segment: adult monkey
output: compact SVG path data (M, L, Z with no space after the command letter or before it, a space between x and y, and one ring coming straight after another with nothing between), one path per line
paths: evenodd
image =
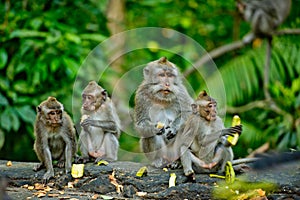
M267 39L266 52L265 66L264 73L264 84L263 89L265 97L269 100L271 99L268 89L269 85L269 80L270 66L272 43L272 37L274 33L277 28L286 18L289 15L291 6L291 0L247 0L241 1L243 0L237 0L237 7L239 11L243 16L245 20L251 24L251 32L245 36L244 35L243 41L245 44L252 42L255 37L261 37Z
M55 97L48 97L48 99L42 102L37 108L37 115L36 120L34 126L35 139L34 148L38 158L42 162L34 166L33 170L37 171L45 167L47 170L43 177L44 180L47 181L54 176L54 172L52 163L52 159L58 160L57 166L61 168L65 166L65 170L67 174L71 170L72 160L75 154L77 149L76 138L76 134L74 126L72 121L68 114L64 111L64 107L61 103L57 101Z
M172 63L168 61L166 57L163 57L158 60L148 63L144 70L143 69L144 80L138 88L135 96L134 119L135 127L141 136L140 143L142 151L151 162L153 166L160 168L172 163L172 167L176 167L176 162L172 162L180 158L176 150L173 145L175 136L180 127L189 115L191 110L190 106L193 101L182 83L177 67Z
M243 16L245 20L250 23L251 27L251 33L247 34L243 39L245 43L251 42L255 37L266 37L271 38L278 26L285 20L288 15L290 11L291 5L291 0L237 0L237 7L239 11Z
M193 113L187 120L185 124L180 131L176 139L175 146L178 146L180 150L181 160L185 175L194 177L194 170L199 173L204 172L223 172L227 161L233 161L233 153L230 145L227 140L227 137L233 133L241 133L242 129L241 125L236 126L226 129L220 117L217 116L217 109L216 111L217 104L216 100L212 98L205 91L201 91L195 103L192 106Z
M94 81L91 81L82 92L82 100L83 102L81 110L82 115L80 124L82 128L79 138L79 143L82 156L76 162L86 162L93 158L97 162L103 159L110 161L117 160L117 155L118 151L119 143L118 139L120 135L120 121L113 104L111 100L108 96L107 91L100 86Z

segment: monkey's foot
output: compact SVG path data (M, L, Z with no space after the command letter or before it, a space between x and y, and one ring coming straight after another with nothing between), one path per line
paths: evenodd
M90 161L90 158L89 157L85 157L81 156L82 157L76 157L74 162L77 164L84 164Z
M63 168L65 165L65 161L63 160L59 160L56 165L58 168Z
M179 160L175 160L177 161L173 161L172 163L167 164L167 167L171 169L177 169L182 168L182 165L180 161Z
M205 163L202 167L206 169L211 169L219 163L216 162L211 162L213 163L206 164Z
M161 168L165 167L170 163L168 161L162 158L159 158L155 159L152 163L153 166L157 168Z
M191 169L192 170L188 170L184 172L185 176L186 176L193 181L195 180L195 174L193 170Z
M48 171L44 174L43 178L43 182L46 183L48 182L50 178L54 177L54 172L52 171Z
M44 167L43 163L38 163L40 164L36 164L33 168L34 171L38 171L44 168Z

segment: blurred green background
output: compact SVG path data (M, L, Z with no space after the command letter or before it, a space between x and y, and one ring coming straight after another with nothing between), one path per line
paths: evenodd
M37 161L33 148L34 137L33 132L33 124L36 116L35 107L49 96L54 96L63 103L67 111L73 118L78 128L80 99L76 99L82 90L74 86L74 82L80 78L78 71L83 64L92 65L86 59L97 45L119 32L144 27L161 27L175 30L193 39L208 51L240 39L250 30L249 25L242 20L235 7L235 1L201 0L174 1L168 0L117 0L113 1L101 0L57 0L51 1L13 0L4 0L0 5L0 123L0 159L24 161ZM259 41L239 50L229 52L214 60L224 81L220 82L218 73L211 72L206 78L195 72L187 76L185 81L193 98L203 89L207 89L207 85L214 85L214 90L210 89L211 94L217 94L225 87L226 99L216 99L220 102L225 102L226 106L221 104L220 113L224 119L226 127L230 126L232 115L238 113L241 117L244 129L237 146L234 149L235 157L244 157L268 141L270 148L279 150L300 149L300 35L285 35L273 38L273 45L270 78L270 93L276 103L284 112L280 113L272 111L268 106L255 106L245 110L234 109L264 99L263 89L263 71L265 55L265 41ZM87 79L95 79L112 94L114 90L117 98L113 98L125 128L120 140L119 160L144 161L143 157L139 152L138 138L129 119L133 105L134 91L142 79L142 66L165 55L184 72L192 67L188 61L188 57L195 57L193 47L187 45L181 52L187 60L183 59L175 53L159 49L160 45L156 40L148 46L157 47L127 53L112 61L102 76L96 76L98 68L93 68L80 74ZM300 0L292 0L293 6L289 16L280 28L300 28ZM122 79L129 71L135 70L135 79ZM114 88L121 78L123 87ZM124 41L117 38L115 44L120 43L121 48ZM93 54L97 55L97 48ZM99 55L106 52L98 52Z

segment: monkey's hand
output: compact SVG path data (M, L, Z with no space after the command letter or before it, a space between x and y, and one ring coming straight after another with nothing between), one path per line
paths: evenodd
M165 133L165 125L163 123L159 122L155 125L155 128L158 129L157 134L157 135L161 135Z
M173 128L169 126L168 125L165 129L166 136L168 140L169 140L175 137L176 135L176 130Z
M221 136L229 135L233 136L234 133L238 133L240 135L242 132L242 125L239 125L225 129L222 130Z
M85 129L83 130L87 130L89 126L99 127L101 128L105 128L101 125L103 124L102 121L98 120L93 120L88 118L86 119L82 122L79 124Z
M158 129L157 135L163 135L165 132L165 128L164 127L160 129Z

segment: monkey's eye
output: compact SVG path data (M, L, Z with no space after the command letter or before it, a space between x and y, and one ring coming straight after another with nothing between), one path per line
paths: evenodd
M170 77L174 77L176 76L172 73L167 73L167 76Z
M159 73L158 76L160 77L164 77L166 75L163 73Z
M55 115L55 113L56 112L53 111L49 112L49 115Z
M57 110L56 113L56 114L60 115L58 114L62 114L62 111L61 110Z

